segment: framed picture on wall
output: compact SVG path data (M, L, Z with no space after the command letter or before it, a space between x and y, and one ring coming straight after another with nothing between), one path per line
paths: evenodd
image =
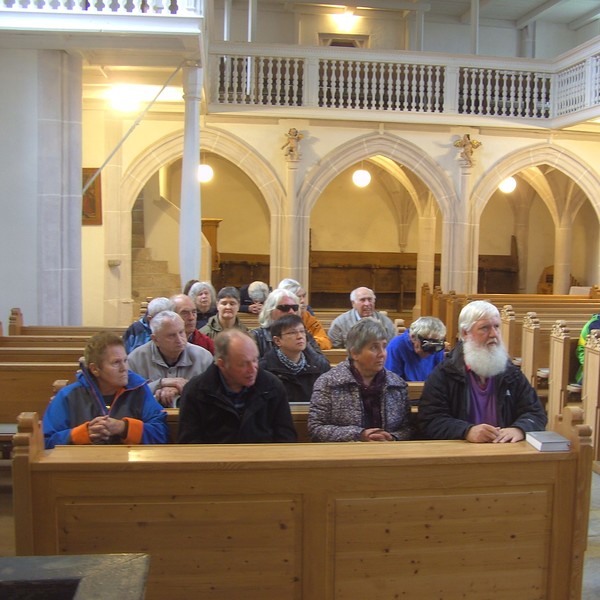
M82 225L102 225L102 209L101 186L101 174L98 175L82 197ZM98 169L96 168L83 168L82 173L82 190Z

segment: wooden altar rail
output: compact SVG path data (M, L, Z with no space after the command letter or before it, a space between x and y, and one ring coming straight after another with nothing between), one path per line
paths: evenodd
M591 465L590 428L582 423L582 411L568 408L555 428L572 440L571 452L539 453L525 442L513 444L470 444L465 441L313 444L179 446L63 446L45 452L37 415L21 414L13 459L14 511L17 555L57 555L145 551L152 556L146 600L181 599L308 600L413 598L450 600L468 595L469 600L509 600L526 597L559 600L580 598L590 499Z

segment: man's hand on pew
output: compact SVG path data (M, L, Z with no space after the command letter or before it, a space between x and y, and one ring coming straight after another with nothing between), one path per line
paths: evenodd
M125 421L106 416L101 416L93 419L88 423L88 431L91 443L96 443L108 440L111 436L119 436L123 437L125 433L127 425Z
M517 442L524 439L524 435L521 429L511 427L507 428L501 428L486 424L474 425L469 429L465 438L468 441L474 443L498 443Z

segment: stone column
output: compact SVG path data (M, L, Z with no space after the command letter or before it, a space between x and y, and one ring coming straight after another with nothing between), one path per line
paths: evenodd
M180 262L180 275L182 288L189 279L198 278L200 272L202 227L201 222L201 191L198 176L200 141L199 108L203 75L203 71L198 63L190 63L183 68L184 103L185 101L184 141L182 171L179 240Z
M553 294L568 294L570 286L571 256L572 256L572 226L563 219L556 229L555 234L554 263L553 290Z
M435 206L433 198L430 193L425 205L425 212L419 217L418 228L418 245L416 279L416 293L415 304L413 308L413 318L418 318L421 314L421 290L424 283L428 283L432 290L434 285L435 262L436 220Z
M82 317L81 271L82 181L82 101L81 59L63 52L50 50L37 52L38 66L38 154L34 161L33 169L37 169L38 191L38 224L37 237L38 243L37 318L33 315L28 316L29 322L44 325L80 325ZM32 284L32 295L37 286Z

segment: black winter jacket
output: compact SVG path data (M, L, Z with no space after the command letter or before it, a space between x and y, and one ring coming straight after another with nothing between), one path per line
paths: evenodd
M261 369L258 370L255 384L249 388L245 396L246 407L241 418L226 394L217 366L213 364L203 374L193 377L184 388L179 402L180 410L178 443L206 444L211 443L247 443L296 442L297 436L284 387L275 376Z
M274 347L266 353L264 357L260 359L259 366L272 373L278 377L283 384L286 390L289 402L309 402L311 397L314 384L317 378L322 374L330 370L330 366L329 362L325 356L316 352L308 345L304 351L306 362L306 366L302 371L296 374L289 370L279 359Z
M420 402L418 416L421 429L428 439L464 439L468 431L474 424L468 421L470 402L470 393L462 345L460 341L446 359L435 368L426 381ZM535 391L520 370L508 362L506 370L494 378L497 397L497 407L498 427L516 427L525 432L545 429L547 418L545 411Z

